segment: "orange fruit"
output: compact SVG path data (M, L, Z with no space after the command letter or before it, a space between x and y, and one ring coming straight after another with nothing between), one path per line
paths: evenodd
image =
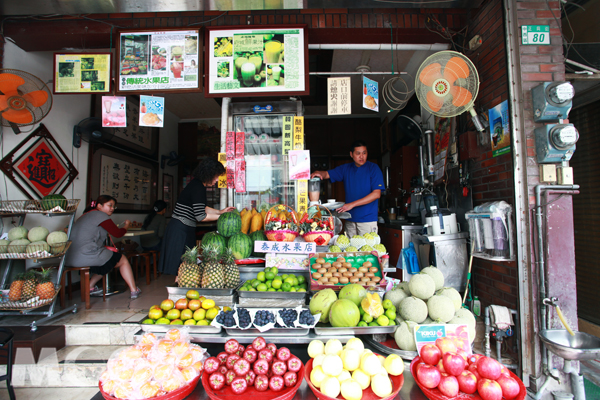
M203 363L200 361L198 361L194 363L190 366L200 373L203 371Z
M183 368L188 367L192 365L194 361L194 357L192 353L191 352L187 352L187 353L180 357L180 358L177 365L179 368Z
M190 382L194 380L199 374L199 372L192 366L188 366L190 367L182 368L181 372L186 382Z
M117 376L120 380L127 381L131 379L133 375L134 371L135 370L131 367L126 367L128 368L123 368L117 375Z
M114 397L122 399L127 399L132 396L131 395L133 391L131 384L127 382L123 382L116 385L114 393Z
M173 372L174 368L172 365L166 364L159 364L154 370L154 379L160 382L165 380L170 377Z
M172 349L172 353L178 355L184 354L184 353L188 351L190 346L188 343L179 341L181 342L176 342Z
M141 344L134 346L141 351L142 355L143 358L147 357L152 349L152 345L150 344Z
M138 368L134 373L132 377L132 383L137 386L149 381L152 377L153 374L151 369L148 367L144 367L142 368Z
M157 396L158 393L161 389L160 385L156 382L152 381L148 382L147 382L141 386L139 390L141 395L145 398L151 398Z
M171 340L167 339L163 339L158 342L158 343L157 347L160 352L164 354L169 354L171 351L174 344L175 343Z
M171 392L178 389L185 383L182 378L180 374L173 374L166 380L162 382L162 389L166 391L167 392Z
M109 379L102 381L102 390L112 396L114 394L116 383L114 380Z
M153 333L145 333L141 338L140 342L143 344L151 344L151 345L155 343L157 339L156 335Z
M170 329L170 330L166 332L165 337L167 339L171 339L169 340L175 341L179 340L181 338L181 334L179 330L180 329Z

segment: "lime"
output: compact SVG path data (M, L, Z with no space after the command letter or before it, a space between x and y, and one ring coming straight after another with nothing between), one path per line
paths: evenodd
M373 317L369 314L365 312L362 317L362 320L368 323L372 322L373 321Z
M256 288L261 282L262 281L256 280L254 282L253 280L252 287L252 288Z
M396 317L396 312L391 309L388 309L387 311L386 309L385 316L388 318L393 321Z
M294 286L294 278L290 277L286 277L288 278L285 278L283 282L285 283L289 283L291 285L289 286Z
M154 320L153 320L149 318L145 319L142 323L143 324L154 324Z
M297 292L306 292L306 289L302 287L298 289Z
M257 286L256 290L262 292L267 291L268 288L266 284L262 283Z
M164 318L159 318L156 322L156 324L162 325L166 325L170 324L170 320L166 318L162 317Z
M300 284L304 284L306 281L305 277L303 275L299 275L298 277L297 275L298 283Z
M288 292L291 290L291 284L288 282L284 282L282 286L283 291Z
M267 280L269 281L265 281L267 282L265 283L268 288L271 288L272 286L272 280Z
M270 288L266 291L271 292L276 292L276 289Z
M270 272L271 271L265 273L266 280L273 280L273 279L275 275L274 273Z
M360 321L358 324L359 327L365 327L369 325L364 321Z
M272 287L276 289L280 289L282 285L282 281L279 279L274 279L272 282Z
M171 325L183 325L183 321L179 319L175 319L177 320L172 320L170 324Z
M261 271L257 274L257 278L256 279L261 282L264 282L266 279L265 273Z
M281 275L282 280L284 280L290 275L286 274L282 274L284 275Z
M279 274L278 273L278 268L276 267L271 267L271 272L275 275Z
M249 291L256 291L256 289L254 288L250 288Z
M369 323L368 326L379 326L379 324L377 322L373 321Z
M388 309L392 307L393 307L393 303L388 299L387 299L382 302L382 304L383 308L387 310Z
M290 292L297 292L297 289L294 287L293 286L290 290Z
M292 286L298 286L299 284L299 282L297 278L295 276L293 279Z
M389 324L389 319L386 315L382 315L377 318L377 323L381 326L388 326Z

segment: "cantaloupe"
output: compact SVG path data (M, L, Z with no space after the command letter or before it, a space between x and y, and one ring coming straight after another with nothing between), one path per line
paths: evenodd
M49 233L49 231L46 227L38 226L40 227L35 227L33 228L28 232L27 239L33 242L41 241L45 241Z
M32 243L27 239L19 239L11 241L7 249L8 253L24 253L28 244Z
M46 241L36 241L28 244L25 251L27 254L31 254L40 251L45 251L49 252L50 251L50 247Z
M5 253L7 252L7 248L10 242L9 240L0 239L0 253Z
M26 239L28 234L28 229L22 226L18 226L11 229L8 233L8 240L11 241L22 239Z
M64 252L68 238L67 234L63 231L54 231L49 234L46 239L46 242L49 244L53 254L56 254Z

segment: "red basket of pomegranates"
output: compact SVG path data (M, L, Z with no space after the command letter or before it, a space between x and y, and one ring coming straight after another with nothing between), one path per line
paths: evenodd
M205 361L202 379L202 384L209 397L214 400L223 400L242 395L259 400L289 400L293 398L302 383L305 368L300 359L292 354L288 348L284 347L277 348L275 344L266 342L264 338L258 336L252 343L246 347L238 343L235 339L231 339L225 343L225 351L215 357L211 357Z
M462 356L455 353L448 352L443 355L434 349L435 345L425 345L434 347L421 349L421 356L415 357L410 366L410 370L417 384L427 397L431 400L461 399L470 400L493 400L497 399L516 400L524 400L527 394L525 386L519 378L494 359L480 355L469 356L466 362Z

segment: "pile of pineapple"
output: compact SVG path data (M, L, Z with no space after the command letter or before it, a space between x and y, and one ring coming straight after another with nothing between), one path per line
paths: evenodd
M42 268L41 271L31 271L31 270L17 276L15 280L11 283L9 293L8 295L9 301L15 302L20 301L27 301L32 298L38 296L40 300L51 299L54 297L56 291L54 285L51 280L51 268L46 269Z
M191 249L189 247L182 257L182 262L179 268L177 281L179 287L194 288L217 289L234 288L238 286L240 282L240 277L239 270L231 250L227 247L221 257L218 247L211 245L202 245L202 256L203 262L199 265L198 259L199 250L197 246Z
M329 252L368 252L377 251L378 255L381 256L387 253L387 251L384 245L380 243L380 236L374 232L373 232L362 235L355 235L351 238L349 238L344 234L339 235L335 242L335 244L329 247Z

